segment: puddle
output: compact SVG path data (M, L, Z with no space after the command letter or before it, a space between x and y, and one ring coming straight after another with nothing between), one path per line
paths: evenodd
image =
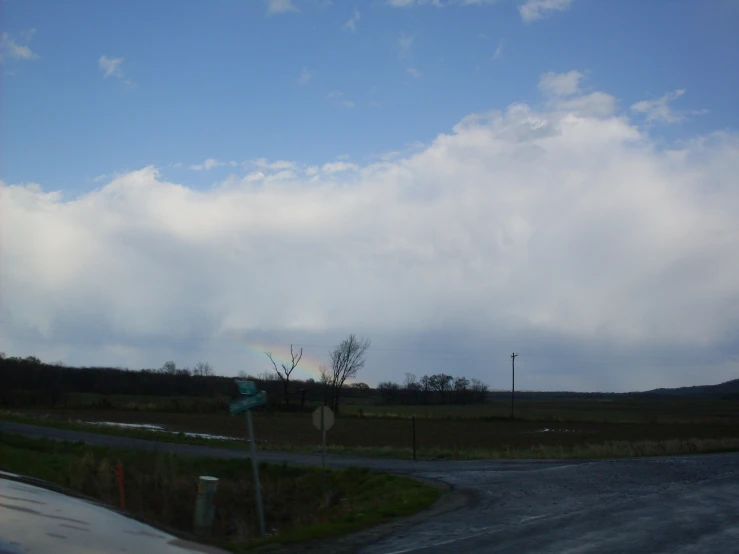
M184 432L183 434L188 437L203 438L207 439L230 440L238 440L234 437L223 436L201 433ZM175 434L181 434L176 432L169 432Z
M564 429L556 429L544 428L537 431L533 431L532 433L541 433L550 432L569 433L576 433L577 431L578 430Z
M159 425L149 424L120 423L116 422L82 422L86 424L100 425L104 425L120 427L125 428L135 428L149 430L160 431L164 431L163 427Z
M225 436L202 433L167 431L162 425L148 424L120 423L118 422L81 422L87 424L112 426L126 428L142 429L146 430L166 433L174 435L181 435L196 438L223 440L237 440L237 438Z

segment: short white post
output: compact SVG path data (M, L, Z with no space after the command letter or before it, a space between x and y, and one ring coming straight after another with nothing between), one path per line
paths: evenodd
M211 531L214 515L213 499L218 485L218 479L210 476L201 476L199 479L195 510L194 523L195 532L199 535L209 535Z

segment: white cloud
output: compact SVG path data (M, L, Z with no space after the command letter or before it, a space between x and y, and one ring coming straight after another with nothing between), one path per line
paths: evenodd
M626 113L613 113L609 93L555 95L541 110L521 103L469 116L425 146L366 165L338 161L302 168L290 161L250 161L244 177L231 178L218 187L192 188L166 180L152 166L119 175L94 192L69 200L35 186L2 184L0 296L3 300L3 350L57 360L62 350L76 363L156 367L171 358L183 364L205 358L227 373L263 361L244 359L245 348L256 342L317 344L317 360L348 331L415 350L406 358L371 350L363 378L372 383L409 370L419 373L460 371L504 386L504 372L490 374L491 353L503 366L509 351L521 351L522 372L539 388L560 388L563 381L583 388L624 390L726 380L736 376L739 347L739 255L739 191L735 185L739 167L739 134L720 131L667 146ZM431 345L455 354L444 359L427 354Z
M110 58L104 55L99 58L99 66L103 73L103 77L106 78L112 76L121 78L125 75L121 66L125 58Z
M360 169L358 165L342 161L338 161L336 162L330 162L323 165L321 169L323 173L331 174L349 171L357 171Z
M341 105L347 108L354 108L355 104L352 100L346 99L341 91L332 91L328 93L328 98L339 101Z
M412 67L408 67L407 69L407 73L411 75L411 76L415 78L419 78L422 76L421 72L417 69Z
M500 42L497 47L493 54L492 58L495 59L499 59L502 57L503 51L503 44L504 43Z
M264 158L260 158L247 162L248 165L264 170L274 171L287 170L291 170L296 168L295 162L286 160L278 160L271 162Z
M312 73L305 67L303 67L300 74L298 78L298 83L302 85L306 84L310 81L312 77Z
M580 115L596 117L607 117L613 115L617 108L617 99L611 95L604 92L598 91L592 93L566 98L558 98L548 104L557 110L574 113Z
M454 5L466 6L495 4L499 2L499 0L387 0L386 4L392 7L399 8L404 8L417 7L431 5L439 8Z
M31 50L29 46L23 44L19 44L9 33L3 32L0 36L0 63L3 63L7 60L30 60L39 59L39 56ZM24 34L25 42L29 42L36 29L33 29Z
M519 6L519 12L521 17L524 22L528 23L545 18L555 12L568 10L572 4L572 0L530 0Z
M657 99L640 101L632 105L631 109L636 112L644 115L647 122L676 123L683 121L687 115L701 115L707 113L707 110L678 111L673 109L670 105L670 103L684 95L685 89L679 89L673 92L670 92Z
M117 58L113 58L103 55L98 60L99 67L103 73L103 78L107 78L112 76L122 80L125 87L129 90L135 89L137 85L134 81L126 77L125 73L122 68L124 57Z
M351 31L352 32L356 32L357 24L360 19L360 13L356 8L352 16L343 26L343 28Z
M293 0L267 0L268 7L267 10L268 15L282 14L285 13L298 12L300 11L294 3Z
M580 116L597 117L607 117L613 115L617 108L617 99L611 95L601 91L597 91L584 95L580 85L585 76L580 72L574 71L558 74L550 72L541 75L538 87L547 98L546 105L548 109L575 114Z
M580 89L580 82L585 75L577 71L573 70L566 73L557 74L552 72L545 73L540 77L539 86L541 91L548 95L562 97L576 94Z
M413 37L408 36L404 33L402 33L398 40L398 44L399 54L401 58L408 57L410 53L414 41Z
M208 170L225 165L225 163L212 158L208 158L201 164L191 165L190 168L192 170L199 171Z

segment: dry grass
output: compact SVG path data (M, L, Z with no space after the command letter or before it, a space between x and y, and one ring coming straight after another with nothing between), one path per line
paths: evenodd
M444 416L435 418L420 417L415 420L417 455L419 459L538 458L609 457L700 452L734 448L732 441L739 440L735 403L723 401L673 401L651 403L642 401L625 403L591 401L578 403L556 402L522 403L522 411L540 412L560 408L546 421L498 418L486 414L484 406L437 406L428 415ZM23 411L21 417L48 416L42 424L165 441L244 448L244 438L225 443L143 431L104 429L100 427L81 427L74 422L95 420L159 424L172 431L185 431L242 437L246 434L244 418L218 414L202 414L59 409ZM412 424L408 415L425 407L399 406L391 409L392 418L372 417L339 417L328 435L328 451L333 454L360 455L412 459ZM319 452L320 434L313 428L309 414L255 414L254 422L258 445L264 449L310 452ZM569 411L579 407L579 422L568 416ZM626 423L602 421L609 418L639 420ZM0 418L11 417L0 413Z

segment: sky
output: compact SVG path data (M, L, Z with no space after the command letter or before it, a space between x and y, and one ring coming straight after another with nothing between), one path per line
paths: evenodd
M369 383L440 372L482 379L494 389L510 387L511 353L516 351L516 388L532 390L626 391L721 382L739 377L739 4L734 0L244 0L100 1L3 0L0 18L0 351L74 365L155 368L172 359L181 368L208 360L220 374L260 373L272 367L263 351L285 360L291 344L305 352L296 376L316 378L331 348L351 332L373 341L359 380Z

